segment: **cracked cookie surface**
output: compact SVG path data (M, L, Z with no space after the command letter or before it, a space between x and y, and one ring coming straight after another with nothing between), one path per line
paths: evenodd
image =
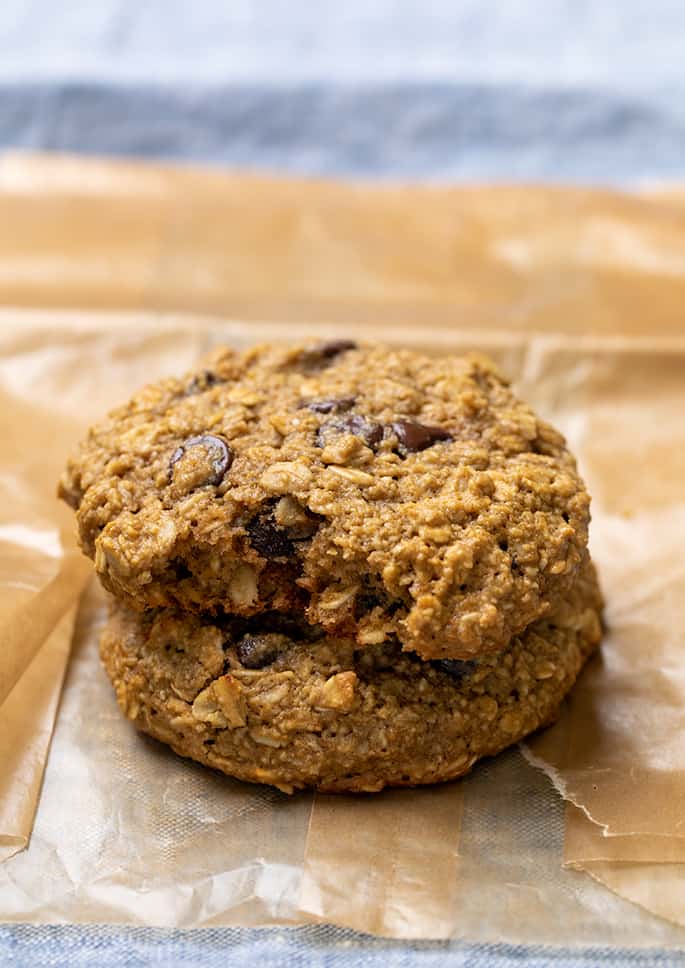
M415 785L451 779L465 774L478 758L498 752L553 719L582 666L599 642L601 599L592 565L586 565L574 588L555 605L554 611L514 638L504 652L467 661L422 659L401 649L397 640L366 647L272 613L247 619L215 619L164 609L140 614L115 601L101 640L101 655L122 709L138 728L171 746L176 752L241 779L275 785L286 792L309 786L325 791L374 792L387 785Z
M466 659L502 649L510 638L547 613L554 601L572 587L586 559L589 498L562 436L516 397L491 363L481 358L431 358L409 351L342 341L288 347L260 346L241 354L219 349L193 373L147 387L93 429L61 479L60 493L76 510L81 542L106 588L134 608L177 607L188 612L251 615L270 610L304 612L309 622L370 647L391 639L426 658Z

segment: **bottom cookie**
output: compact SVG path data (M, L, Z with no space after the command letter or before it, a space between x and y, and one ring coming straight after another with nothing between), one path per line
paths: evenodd
M139 614L114 601L101 641L101 655L123 712L143 731L171 746L175 751L240 779L271 784L286 792L309 786L327 792L375 792L387 785L419 785L452 779L466 773L477 759L499 751L553 720L585 661L599 643L601 632L601 599L594 570L590 565L569 595L549 615L514 638L505 651L474 662L424 661L393 643L359 648L352 640L317 634L316 630L272 613L246 620L202 618L166 610Z

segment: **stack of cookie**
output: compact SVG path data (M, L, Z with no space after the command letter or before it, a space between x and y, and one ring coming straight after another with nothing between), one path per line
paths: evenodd
M320 344L217 351L194 373L147 387L91 432L60 482L60 495L76 510L81 542L113 600L101 643L102 658L124 713L139 727L179 752L241 779L273 784L282 790L377 791L384 786L431 783L464 775L479 757L495 753L553 719L587 657L599 643L601 599L587 549L589 498L562 436L517 399L492 364L483 358L429 358L415 353L341 340Z

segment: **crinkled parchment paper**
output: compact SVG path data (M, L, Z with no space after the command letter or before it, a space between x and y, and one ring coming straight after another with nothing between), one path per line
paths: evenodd
M178 925L299 923L321 919L396 937L447 937L556 943L685 944L685 673L683 665L685 490L685 221L677 200L551 189L371 189L76 161L9 158L0 163L0 301L9 307L0 314L0 542L0 916L7 920L63 920ZM208 772L135 733L119 713L97 659L97 631L105 613L99 591L75 550L69 512L54 501L54 484L66 454L90 422L144 381L185 369L209 345L342 332L437 350L478 348L491 352L530 402L566 431L594 496L592 543L607 600L607 634L601 656L590 663L558 724L517 750L480 765L467 780L434 789L386 792L375 798L287 796ZM73 649L41 790L41 781L73 630Z

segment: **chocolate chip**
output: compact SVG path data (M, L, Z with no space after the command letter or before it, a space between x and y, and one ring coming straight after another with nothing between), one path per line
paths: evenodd
M189 438L175 450L169 461L169 480L172 480L175 465L179 462L189 449L200 446L207 450L211 460L212 474L203 482L214 485L218 485L231 465L233 458L233 453L226 440L222 437L212 434L206 434Z
M399 420L392 423L389 427L398 439L398 451L402 456L421 451L438 442L452 440L452 435L444 429L439 427L426 425L412 421Z
M379 444L383 437L383 428L381 424L357 414L352 414L334 419L322 424L317 433L317 446L324 447L330 438L341 433L349 433L362 439L366 445L372 448Z
M252 546L256 552L264 558L271 559L292 557L294 553L293 543L286 533L276 525L271 512L261 512L249 521L246 528Z
M204 370L193 377L186 390L186 395L192 395L207 390L219 382L221 382L216 374L209 370Z
M393 606L400 603L394 603L384 591L380 589L367 588L362 589L355 597L354 604L354 616L357 621L377 608L381 608L385 611L391 613L395 610Z
M344 352L357 348L357 343L351 340L340 339L315 344L301 351L299 357L300 361L306 364L315 366L328 362Z
M470 660L459 660L446 659L442 660L433 660L432 664L437 668L446 673L456 681L460 681L474 671L477 665L476 661Z
M186 563L181 559L175 559L169 562L169 569L173 571L175 581L181 581L191 577L191 572Z
M237 657L244 667L250 669L259 669L271 664L276 658L287 641L283 635L271 633L260 635L245 635L236 648Z
M326 359L330 359L344 352L358 348L357 344L354 340L339 339L317 344L311 351L321 358Z
M352 396L345 396L345 397L316 400L300 403L300 409L305 408L317 413L327 414L332 413L342 413L350 409L354 405L356 397Z

